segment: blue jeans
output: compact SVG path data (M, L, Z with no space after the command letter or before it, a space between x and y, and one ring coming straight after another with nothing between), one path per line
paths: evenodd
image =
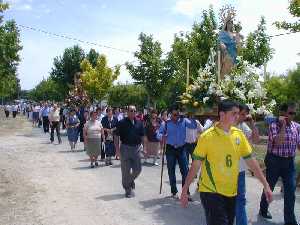
M243 171L239 173L238 182L238 191L236 199L236 209L235 207L236 213L236 225L247 225L247 220L246 207L246 192L245 175L245 171Z
M295 173L294 157L286 158L281 157L268 153L265 158L266 172L266 178L272 191L273 191L279 177L281 177L283 182L284 192L284 220L286 224L297 224L296 221L295 212L294 214L295 199L296 181L295 177L296 171ZM262 193L260 205L260 209L262 213L267 213L269 205L267 201L264 193Z
M170 185L171 187L171 192L172 194L176 194L178 192L176 182L176 173L175 175L177 161L178 162L180 170L182 177L182 186L184 185L188 172L188 164L186 154L186 150L185 152L184 146L178 148L174 148L173 146L167 144L166 149L166 156L168 172Z
M192 157L194 150L197 144L198 143L186 143L185 146L186 153L187 157L187 161L189 164L189 157L191 154L191 158Z

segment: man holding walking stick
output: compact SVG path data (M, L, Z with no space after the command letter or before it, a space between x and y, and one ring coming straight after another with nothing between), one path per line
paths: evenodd
M157 136L160 140L165 139L166 146L166 150L165 154L166 154L167 165L172 197L178 199L178 192L176 182L176 177L175 173L176 167L177 162L178 162L180 170L182 177L182 186L184 185L186 177L188 173L188 164L186 152L184 147L185 143L186 135L186 127L193 129L197 127L196 121L193 119L180 118L179 111L177 107L173 107L171 110L171 119L166 121L162 123L158 132ZM191 200L190 196L188 200Z

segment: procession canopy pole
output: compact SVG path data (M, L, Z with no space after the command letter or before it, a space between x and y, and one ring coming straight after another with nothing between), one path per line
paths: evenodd
M186 87L186 91L187 91L189 84L189 57L187 60L187 74Z
M221 80L221 52L219 49L217 52L217 78L219 84Z

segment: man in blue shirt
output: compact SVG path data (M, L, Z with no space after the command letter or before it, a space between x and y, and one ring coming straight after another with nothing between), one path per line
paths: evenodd
M48 117L50 110L49 106L48 108L48 103L46 102L45 101L44 106L41 111L41 115L43 122L43 129L45 133L49 132L49 121Z
M164 138L166 142L166 156L168 172L171 189L172 197L178 198L178 192L176 184L176 177L175 172L176 166L176 162L178 162L180 170L182 177L182 186L184 185L186 177L188 173L188 163L186 153L184 148L186 136L186 128L196 129L197 125L196 121L193 119L189 120L185 118L181 118L179 115L179 111L177 107L173 107L171 111L171 119L167 120L166 122L162 122L161 126L157 134L158 139Z

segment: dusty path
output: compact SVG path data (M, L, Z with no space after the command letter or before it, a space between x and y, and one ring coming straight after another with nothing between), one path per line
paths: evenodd
M118 160L113 167L104 167L102 161L97 169L90 169L85 152L79 151L71 154L65 136L62 145L49 145L49 136L42 133L40 128L32 128L30 123L21 118L0 121L0 225L109 225L205 225L204 216L197 192L194 196L195 201L186 209L181 208L178 201L168 198L169 190L167 174L165 172L163 194L158 195L159 185L160 167L144 166L141 176L137 179L135 198L125 200L120 181L121 174ZM266 222L257 217L259 198L261 187L255 179L249 177L247 181L248 197L248 213L252 224L260 225L267 224L283 224L283 197L277 189L275 195L275 200L271 207L274 218L271 222ZM299 220L300 212L299 192L297 198L296 210ZM79 144L78 149L83 147Z

